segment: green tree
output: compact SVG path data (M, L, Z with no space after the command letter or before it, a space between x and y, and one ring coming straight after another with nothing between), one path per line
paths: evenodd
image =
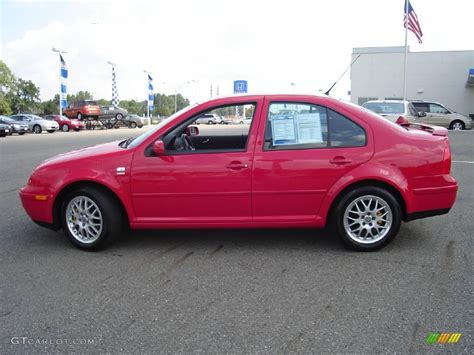
M10 115L12 113L11 102L11 92L15 91L16 83L16 78L6 64L0 59L0 114L6 115Z
M15 89L10 91L6 96L10 98L11 106L12 110L16 112L31 112L38 113L41 111L40 92L39 88L30 80L25 80L19 77L16 81Z

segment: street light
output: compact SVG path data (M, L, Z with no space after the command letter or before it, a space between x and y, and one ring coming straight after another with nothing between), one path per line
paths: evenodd
M194 80L187 81L182 83L176 88L175 93L175 101L174 114L177 110L177 93L180 88L185 85L192 83L196 83L198 81L193 79Z
M62 91L62 87L61 72L62 68L61 59L59 62L59 84L59 109L60 117L62 117L62 108L61 101ZM52 47L52 51L59 54L59 55L63 54L67 54L67 52L56 48L54 47Z

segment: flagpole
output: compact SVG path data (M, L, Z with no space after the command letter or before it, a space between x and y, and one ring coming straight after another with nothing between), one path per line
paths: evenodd
M62 71L61 54L66 54L67 52L57 49L53 47L52 50L54 52L58 53L59 57L59 84L60 82L59 89L59 112L61 118L62 116L62 103L61 105L62 97Z
M404 62L404 66L403 87L403 100L407 100L407 63L408 45L407 41L408 37L408 7L409 1L405 0L405 12L404 17L405 37L405 45Z

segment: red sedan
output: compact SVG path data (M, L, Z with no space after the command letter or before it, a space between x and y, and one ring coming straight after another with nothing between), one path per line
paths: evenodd
M72 130L79 131L85 128L83 122L79 121L75 119L70 119L65 116L55 115L49 115L44 117L44 118L48 120L52 120L56 121L59 125L60 130L67 132L72 129Z
M56 229L62 228L73 243L82 249L98 249L114 239L125 224L135 229L178 228L269 228L324 227L330 224L346 245L354 249L368 251L383 247L397 235L401 222L448 213L456 199L457 181L450 175L451 154L446 128L412 124L400 126L360 107L324 96L279 95L259 96L218 98L184 109L137 138L89 147L49 159L36 168L20 195L25 210L36 223ZM207 114L215 114L231 121L243 116L251 120L249 124L193 126L194 121Z

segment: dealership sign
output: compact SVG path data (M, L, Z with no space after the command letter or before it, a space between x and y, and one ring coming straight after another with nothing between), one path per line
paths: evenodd
M234 84L233 87L234 94L240 94L247 93L248 91L248 82L245 80L237 80L232 84Z

